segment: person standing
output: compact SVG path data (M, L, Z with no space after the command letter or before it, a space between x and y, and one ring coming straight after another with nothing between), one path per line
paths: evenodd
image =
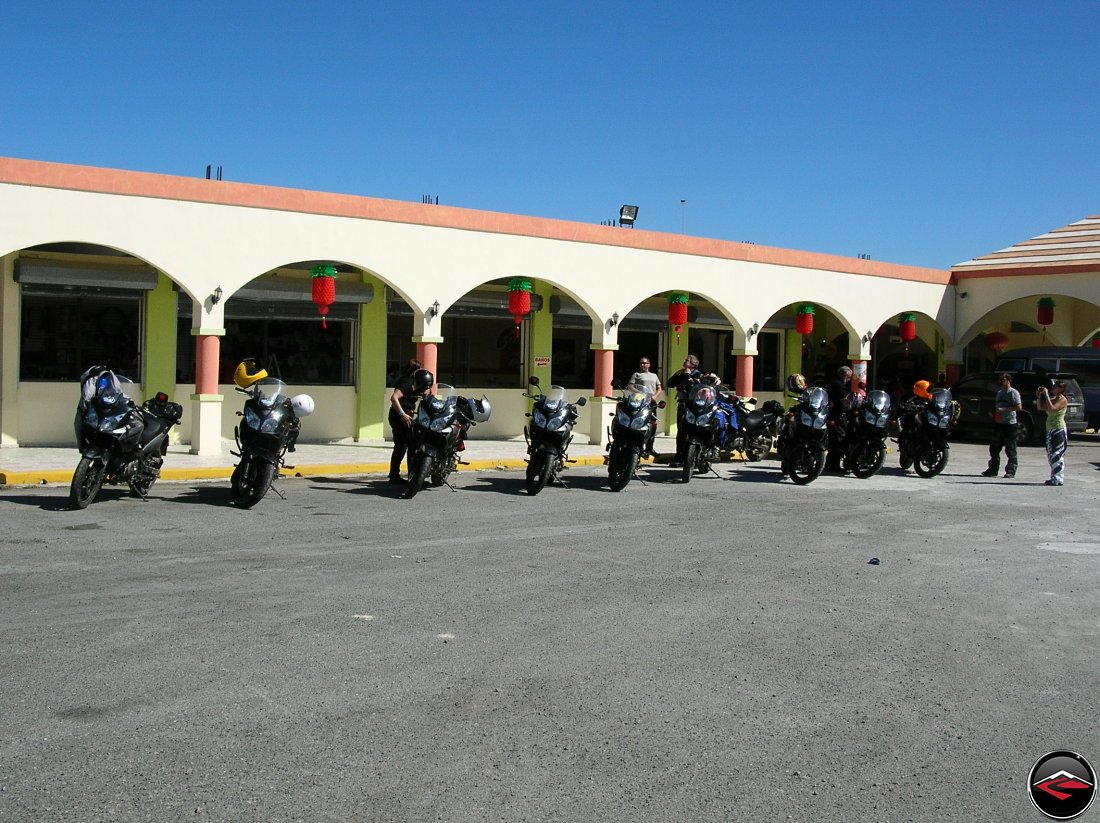
M642 356L639 362L639 370L632 375L627 387L647 392L651 397L651 409L650 432L647 438L643 456L656 456L653 446L657 425L657 408L656 404L659 397L664 391L658 375L650 370L651 364L650 358Z
M1005 478L1015 477L1018 463L1017 456L1017 412L1023 409L1019 392L1012 387L1011 374L1003 373L998 378L1000 388L995 396L993 413L994 429L991 443L989 449L990 457L987 470L981 473L985 477L995 477L998 473L1000 461L1000 452L1003 447L1006 456Z
M434 381L434 375L429 371L421 368L400 380L391 395L388 420L393 436L393 447L388 480L390 484L406 484L406 479L401 476L400 469L407 452L412 429L412 425L418 402L430 391Z
M1060 486L1064 484L1065 455L1068 444L1068 434L1065 422L1065 416L1069 401L1065 395L1066 387L1064 381L1055 380L1049 390L1043 385L1037 391L1037 410L1046 412L1046 448L1050 471L1050 478L1044 484L1051 486Z
M843 433L843 418L845 410L844 402L851 390L852 369L847 366L842 366L837 369L836 377L827 384L826 388L829 401L829 411L828 444L825 467L829 471L841 471L842 461L842 451L840 447Z
M669 387L677 389L677 426L676 444L677 452L673 462L677 465L683 461L684 455L685 436L683 425L683 416L686 402L691 385L702 378L702 373L699 368L699 358L693 354L688 354L683 363L683 367L669 378Z

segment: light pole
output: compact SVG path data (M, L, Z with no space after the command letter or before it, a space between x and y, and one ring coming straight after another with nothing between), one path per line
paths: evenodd
M681 207L681 233L686 235L686 199L680 199Z

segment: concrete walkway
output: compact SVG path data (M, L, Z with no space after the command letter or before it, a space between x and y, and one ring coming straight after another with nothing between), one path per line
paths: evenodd
M287 455L285 474L289 476L366 475L388 473L392 443L380 441L300 444L294 453ZM12 448L0 450L0 485L37 485L70 483L80 456L74 445L70 448ZM238 459L229 452L236 447L233 441L223 441L221 454L203 456L190 454L186 445L170 446L161 473L161 480L228 479ZM502 440L479 440L474 437L468 439L460 469L525 468L527 447L523 438ZM587 438L577 435L569 450L570 458L578 465L602 465L605 461L605 446L588 444ZM666 461L675 451L674 437L658 437L654 448Z

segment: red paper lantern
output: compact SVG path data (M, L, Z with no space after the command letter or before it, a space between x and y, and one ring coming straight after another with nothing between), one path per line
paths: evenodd
M1100 332L1099 334L1094 335L1091 342L1092 347L1096 348L1100 348Z
M915 314L907 313L899 317L899 335L904 342L908 343L916 338L916 321Z
M1037 323L1041 326L1048 326L1053 324L1054 320L1054 313L1055 301L1049 297L1040 298L1037 304Z
M1009 346L1009 338L1004 332L996 331L985 335L984 340L985 345L998 354L1004 351Z
M813 333L815 308L810 304L806 304L799 307L795 323L795 329L797 333L803 336L807 336Z
M669 298L668 309L668 323L673 326L678 340L683 325L687 323L688 314L689 296L687 293L672 293Z
M509 281L509 313L513 315L516 325L516 337L520 335L520 325L524 316L531 311L531 297L532 285L530 281L522 278L514 278Z
M335 300L335 281L337 277L336 267L329 265L319 265L312 268L312 301L318 306L318 310L322 318L322 328L327 330L327 323L325 317L329 311L329 307Z

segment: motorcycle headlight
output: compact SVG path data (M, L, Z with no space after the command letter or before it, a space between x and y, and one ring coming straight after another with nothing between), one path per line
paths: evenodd
M631 418L623 409L616 412L616 420L617 424L625 428L631 428Z
M251 406L245 406L244 419L245 423L250 429L258 430L261 428L262 420L260 417Z
M543 415L540 410L536 409L533 416L533 420L536 425L548 431L558 431L564 426L566 417L564 407L550 416Z
M708 425L713 415L712 411L705 412L701 414L697 414L690 409L685 409L685 419L687 423L697 426L704 426Z
M451 423L451 419L446 416L441 416L430 421L429 427L430 431L442 433L449 431Z
M648 424L648 419L646 415L638 415L638 416L630 420L629 425L632 430L643 430Z
M280 415L273 415L264 419L260 425L259 429L262 433L273 434L277 432L282 420Z
M104 417L100 419L97 425L98 430L102 432L111 432L115 434L123 434L127 427L125 422L128 412L122 412L122 413Z
M98 426L99 417L98 413L93 405L89 405L85 411L84 420L85 424L92 426Z

